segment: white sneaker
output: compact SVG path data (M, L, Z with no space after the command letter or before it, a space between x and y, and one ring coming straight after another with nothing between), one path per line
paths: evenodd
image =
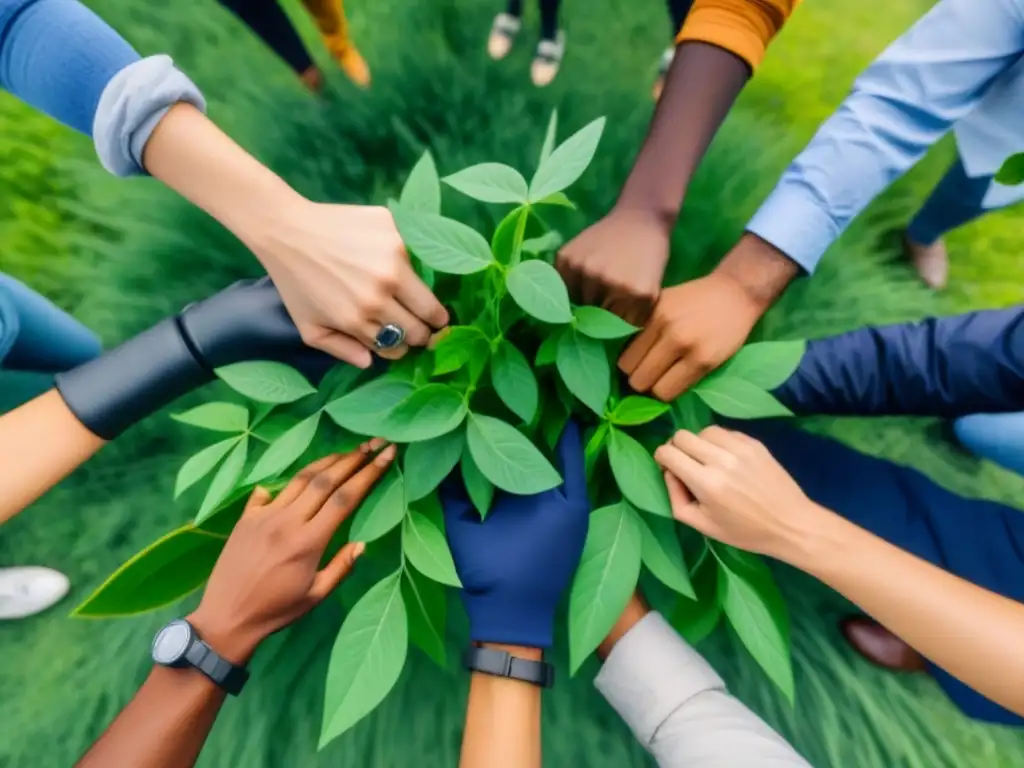
M0 620L15 620L25 618L42 612L59 602L66 596L70 588L70 581L64 574L49 568L35 566L0 568Z
M531 66L531 80L536 87L544 87L550 84L558 73L561 62L565 52L565 32L560 30L555 40L541 40L538 44L533 62Z

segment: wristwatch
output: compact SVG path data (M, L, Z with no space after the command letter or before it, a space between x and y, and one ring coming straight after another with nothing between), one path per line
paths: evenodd
M200 638L190 623L182 618L170 622L157 633L152 644L152 660L159 665L172 668L184 668L193 667L207 676L210 680L229 694L235 696L239 694L249 676L245 668L237 666L224 659Z
M463 665L467 670L524 681L545 688L552 688L554 681L554 666L547 662L518 658L506 651L472 646L463 653Z

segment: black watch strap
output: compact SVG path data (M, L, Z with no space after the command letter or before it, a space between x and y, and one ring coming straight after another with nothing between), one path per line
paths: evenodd
M187 651L185 657L190 665L196 668L227 693L233 696L238 696L249 676L247 670L231 663L224 659L202 640L196 637Z
M552 687L554 682L554 669L550 663L519 658L501 650L472 646L463 653L463 664L466 669L491 675L511 678L546 688Z

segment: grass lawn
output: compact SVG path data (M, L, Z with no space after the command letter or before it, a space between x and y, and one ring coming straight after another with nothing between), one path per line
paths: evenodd
M544 93L530 90L525 50L498 66L487 61L482 46L494 4L468 0L349 3L355 35L374 69L375 88L362 96L339 80L339 97L322 106L303 96L286 71L211 0L178 0L172 5L94 0L90 3L146 53L169 49L208 93L214 118L307 195L338 201L384 201L425 144L431 146L443 171L490 159L530 169L550 107L558 104L566 132L603 113L610 123L597 160L573 194L584 215L564 219L568 233L607 210L632 158L651 109L645 95L669 30L661 4L594 0L586 8L565 4L570 49L560 79ZM10 268L59 298L66 282L77 287L70 304L110 343L255 268L241 247L200 214L145 180L113 182L92 166L88 143L55 129L38 143L38 164L0 180L0 232L20 232L56 206L65 227L30 225L52 237L24 247ZM974 724L962 717L927 679L898 678L870 668L842 646L833 626L845 603L806 577L780 569L780 583L793 614L798 703L791 709L729 635L720 630L700 646L738 695L787 737L818 768L1007 768L1024 765L1024 737L1013 731ZM856 72L928 4L818 1L804 5L734 114L693 186L675 240L673 271L679 277L698 272L725 251L792 154L843 96ZM452 766L456 762L466 691L464 675L437 670L415 650L397 689L378 711L319 755L315 751L326 656L342 614L338 602L332 601L261 650L247 694L226 707L200 763L210 768ZM17 624L0 624L0 766L69 766L125 702L144 677L149 639L159 625L184 609L181 605L158 614L114 622L71 621L63 609ZM1024 236L1011 228L1012 212L988 218L954 236L954 285L948 296L933 296L893 259L885 227L908 214L942 169L950 147L944 145L836 245L815 277L796 286L769 316L762 331L770 338L794 337L1020 300L1020 260L1009 256ZM168 419L157 416L133 431L2 531L0 563L53 563L68 572L76 586L68 609L132 553L190 517L192 506L170 502L174 473L193 442ZM960 492L1005 500L1020 499L1024 481L967 458L944 442L938 424L913 421L819 420L806 425L898 462L913 464ZM570 682L566 673L545 703L545 759L548 766L643 766L648 760L590 685L595 663ZM464 204L448 211L486 228L494 213ZM24 113L4 99L0 119L14 120ZM311 23L295 12L306 34Z

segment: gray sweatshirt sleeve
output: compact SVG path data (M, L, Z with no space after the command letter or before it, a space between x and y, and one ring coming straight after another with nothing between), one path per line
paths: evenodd
M118 176L145 174L142 162L143 151L156 126L172 106L180 102L188 103L205 112L206 102L198 88L184 73L177 69L169 56L155 55L135 62L121 69L104 88L96 112L93 127L93 137L98 156L105 169Z
M662 768L810 768L809 764L780 736L736 698L727 692L724 682L703 658L683 640L660 614L651 612L631 629L615 646L595 681L596 686Z

